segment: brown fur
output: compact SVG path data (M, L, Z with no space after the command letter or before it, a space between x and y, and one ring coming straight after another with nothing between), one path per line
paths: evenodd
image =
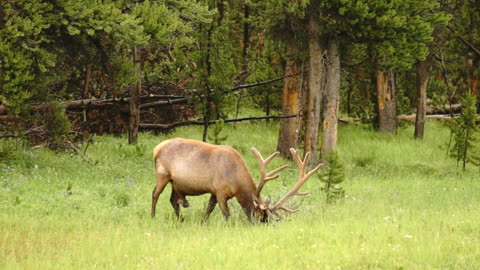
M235 196L250 220L253 214L261 219L261 210L256 207L253 202L256 186L242 156L234 149L228 146L214 145L194 140L178 138L174 138L163 142L155 147L153 153L155 162L156 186L153 191L151 215L155 216L157 200L163 190L169 182L172 186L172 192L170 200L176 214L180 218L179 204L188 208L187 196L193 196L210 193L211 195L205 216L206 220L218 202L225 219L229 218L228 200Z

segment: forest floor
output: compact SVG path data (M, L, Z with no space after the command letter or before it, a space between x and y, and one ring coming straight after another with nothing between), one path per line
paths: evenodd
M334 204L326 204L321 182L314 175L302 189L312 195L290 200L288 205L302 209L283 220L266 225L249 223L234 198L229 203L232 215L227 224L217 207L208 221L201 223L209 195L189 197L190 207L182 210L185 221L179 223L169 203L170 187L166 188L159 199L156 219L150 219L151 192L155 184L153 172L152 150L157 143L172 137L201 138L201 127L181 127L169 135L140 134L138 146L128 146L126 137L97 136L87 150L91 163L75 154L65 152L57 153L41 148L31 150L11 141L0 141L4 148L12 149L8 156L0 159L0 269L88 269L98 268L127 269L478 269L480 265L480 176L478 168L469 165L464 173L447 154L448 130L436 122L427 122L425 141L414 140L412 126L400 128L397 135L380 134L362 126L352 124L340 126L338 146L346 177L343 185L346 197ZM229 136L224 143L238 149L244 156L254 178L258 179L258 164L249 149L254 145L264 155L275 151L278 129L277 122L255 124L247 123L226 126L221 134ZM276 180L268 183L263 191L275 201L296 181L297 168L293 164ZM288 162L276 158L272 167Z

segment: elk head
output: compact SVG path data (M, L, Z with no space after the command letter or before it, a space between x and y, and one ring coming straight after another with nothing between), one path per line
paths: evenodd
M299 169L297 182L291 190L287 193L276 203L271 206L271 198L269 197L264 201L261 197L261 192L266 182L280 177L277 173L289 166L285 165L275 169L267 173L267 166L280 152L275 152L265 159L262 156L256 148L252 146L251 150L258 160L260 172L260 179L254 195L253 196L253 200L255 207L255 216L262 222L267 222L271 219L275 218L278 220L285 218L279 213L279 209L289 213L297 212L299 209L290 209L285 206L285 202L296 195L301 196L308 195L310 192L300 192L299 190L308 179L320 169L324 165L321 163L309 172L306 171L310 158L310 152L307 152L303 160L300 157L298 151L293 148L290 148L290 152Z

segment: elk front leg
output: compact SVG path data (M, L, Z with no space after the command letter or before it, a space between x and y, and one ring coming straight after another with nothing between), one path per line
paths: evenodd
M205 216L204 217L204 221L206 221L207 220L214 209L217 203L216 195L212 194L208 203Z
M222 212L226 220L227 222L229 218L229 210L227 202L228 198L225 196L215 196L217 197L217 201Z

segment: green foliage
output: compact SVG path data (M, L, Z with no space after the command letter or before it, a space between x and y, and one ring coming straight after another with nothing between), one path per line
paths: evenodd
M131 200L131 199L128 193L124 190L120 190L115 193L114 198L115 202L115 206L120 208L128 206Z
M215 119L226 118L225 108L229 106L232 102L227 95L227 91L233 87L233 79L237 72L234 62L233 54L235 46L234 41L229 37L230 25L230 21L222 19L228 15L228 11L225 9L221 15L218 10L210 23L201 23L196 37L198 41L199 49L192 55L197 65L194 71L195 80L192 85L196 90L196 98L199 102L197 107L202 113L203 120L206 122ZM217 1L204 1L211 11L215 10Z
M106 71L111 68L110 72L113 82L117 79L119 87L129 81L125 77L125 69L132 73L132 66L125 66L123 62L115 59L121 56L127 46L144 44L148 41L148 37L144 32L139 20L135 16L123 12L112 3L91 0L87 1L74 1L70 0L56 1L4 1L0 2L0 10L3 10L3 20L0 20L0 99L7 100L12 114L28 110L28 106L24 106L27 100L48 96L43 93L56 92L64 88L69 80L76 80L83 76L83 66L91 63L95 60L99 61ZM115 69L120 70L119 76L115 76ZM52 70L58 74L52 75Z
M25 141L20 139L4 139L0 140L0 171L3 170L9 171L13 164L21 166L28 169L35 167L35 161L39 156L29 150Z
M66 197L71 196L73 194L72 187L73 189L73 184L72 182L68 182L67 184L66 191L64 195Z
M198 3L189 1L144 1L126 9L130 2L102 1L73 1L69 0L57 1L1 1L0 6L4 19L0 21L0 100L7 100L12 114L28 110L27 106L23 106L26 100L36 100L45 101L46 92L56 92L66 88L69 94L79 94L86 65L93 65L93 69L105 74L94 78L96 87L108 93L120 91L135 79L130 53L131 46L153 46L154 57L169 61L156 61L152 70L148 69L147 74L151 75L155 70L164 72L166 65L174 63L175 66L185 65L186 61L178 61L193 45L194 28L198 22L207 23L212 13ZM172 51L164 51L165 46L172 47ZM179 48L187 48L186 52ZM163 76L157 74L156 79Z
M21 146L21 142L17 140L11 139L2 139L4 140L0 140L0 164L5 164L10 161L14 154L17 149L18 151L19 146Z
M285 49L269 39L259 38L253 47L256 48L249 51L252 58L248 67L250 74L247 80L248 83L252 83L265 81L283 76L284 72L283 67L277 64L281 61L281 54L278 53ZM248 89L248 94L253 100L255 104L264 109L264 111L269 111L273 109L280 109L282 97L281 86L282 80L277 83L273 83ZM262 49L256 49L260 47Z
M64 112L64 107L57 102L51 102L48 106L43 119L43 124L45 127L46 132L45 136L47 137L46 139L50 145L48 146L53 149L60 148L65 148L69 147L65 141L69 132L71 132L71 124L68 119L67 115Z
M373 9L375 16L373 19L375 23L368 35L375 41L371 46L379 64L385 69L404 70L408 69L418 60L424 60L428 54L428 45L433 39L432 33L435 26L442 26L446 25L451 17L442 12L431 12L440 6L437 0L432 0L426 1L416 0L402 1L398 0L396 1L377 1Z
M271 35L274 39L281 40L285 40L290 38L293 36L300 37L304 34L305 28L302 21L306 14L306 9L311 0L301 0L297 1L281 0L271 0L267 1L259 1L253 5L254 8L266 11L262 15L262 21L259 23L264 24L262 28L267 30L267 35Z
M436 0L411 0L351 1L346 1L332 0L322 2L321 6L327 10L322 19L325 32L333 32L347 36L350 41L369 44L370 51L375 57L378 62L384 69L403 70L409 69L417 60L425 59L428 54L428 43L433 40L432 34L434 27L438 25L443 26L447 24L451 16L437 10L440 3Z
M33 88L38 83L43 82L44 76L48 69L54 66L56 58L54 54L44 47L52 41L51 37L42 35L51 28L54 20L52 12L53 6L47 3L26 1L0 1L0 9L4 18L0 22L0 99L8 101L14 113L20 112L24 104L24 100L32 96L31 92L24 90Z
M208 136L208 140L212 142L214 144L218 145L222 144L227 140L228 136L229 135L220 135L225 126L225 124L223 120L220 120L215 123L211 131L213 134Z
M117 155L124 158L131 157L143 157L146 155L147 151L147 145L138 143L134 145L122 143L121 143L114 146L116 154Z
M474 95L469 94L463 101L464 108L461 115L450 124L450 128L453 139L453 144L449 150L451 157L455 158L457 162L457 167L461 162L464 171L468 162L478 166L480 165L480 156L478 150L479 145L478 138L479 127L476 121L478 117L475 104L476 102Z
M327 165L317 174L321 182L325 183L325 186L320 189L325 192L326 196L326 203L334 203L345 196L345 190L339 185L344 181L345 177L343 164L338 157L338 154L334 152L330 152L327 156L325 161Z
M371 165L374 161L374 157L370 156L363 156L361 157L356 158L352 161L354 161L355 166L359 167L364 168Z
M135 4L132 13L139 18L146 34L150 37L148 48L148 55L143 67L144 78L147 83L153 83L164 80L169 80L173 81L191 76L195 66L192 62L192 55L197 50L195 42L199 24L207 24L211 22L214 12L209 10L204 3L189 1L168 0L170 1L145 1L140 4Z

